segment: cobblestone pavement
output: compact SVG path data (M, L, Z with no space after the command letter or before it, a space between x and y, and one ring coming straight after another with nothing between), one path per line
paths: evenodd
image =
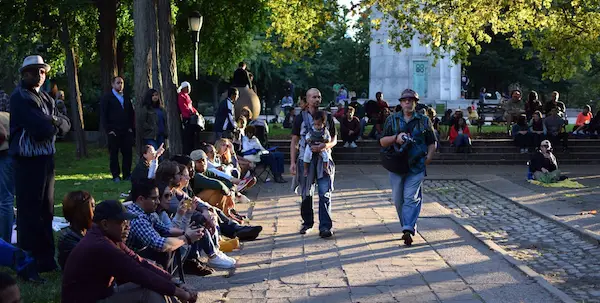
M522 261L544 277L549 282L576 300L583 302L600 302L600 248L582 239L576 234L555 222L544 219L487 190L467 181L442 180L444 181L427 180L425 184L425 193L429 199L438 201L478 230L486 237L492 240L503 248L512 256Z
M187 282L200 290L199 302L405 302L409 303L422 302L532 302L547 303L559 301L539 285L516 269L496 253L491 251L465 230L440 212L448 212L437 203L425 203L419 231L412 247L407 248L399 241L401 230L394 207L389 200L390 192L386 174L382 172L363 174L357 168L339 167L333 199L333 207L335 236L328 240L319 239L317 232L303 236L299 235L299 198L290 195L289 185L265 184L252 191L250 197L257 203L252 207L252 223L261 225L265 228L259 240L243 243L241 249L229 254L238 260L237 269L230 271L220 271L208 277L187 277ZM238 205L239 210L250 205Z

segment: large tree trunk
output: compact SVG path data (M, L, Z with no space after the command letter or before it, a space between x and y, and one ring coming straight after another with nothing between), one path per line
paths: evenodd
M178 81L177 72L175 42L170 0L158 0L158 13L159 43L160 49L159 53L162 79L163 95L167 113L167 121L169 128L169 138L168 142L170 154L181 154L183 149L180 116L177 101L177 94L176 90Z
M134 73L135 77L134 81L134 108L136 108L136 149L139 154L142 140L141 133L142 120L138 115L142 102L143 97L146 92L152 85L152 53L151 36L156 34L156 18L154 5L154 1L142 0L133 0L133 7L134 33Z
M67 16L64 12L61 12L62 24L61 39L66 55L66 60L65 65L68 81L69 93L72 113L71 122L75 132L76 152L77 159L88 156L87 151L81 100L80 95L78 79L78 71L75 59L74 50L70 41L70 33L68 25Z
M100 57L100 64L102 87L103 93L108 93L111 89L111 81L113 77L117 75L117 59L116 55L117 43L116 37L117 21L117 7L120 0L96 0L95 3L99 13L99 36L98 45Z
M153 58L152 63L152 88L157 89L162 98L162 86L161 84L162 80L160 75L161 71L159 52L159 46L160 44L158 34L159 36L159 32L157 16L157 0L147 0L153 2L153 10L152 8L153 15L150 19L154 20L153 29L153 34L148 37L151 45Z
M111 79L117 75L117 58L116 54L117 46L116 36L117 22L117 8L119 4L119 0L96 0L95 3L99 13L98 23L100 29L98 35L98 48L100 56L100 65L102 92L103 94L111 91ZM98 141L98 146L103 147L107 145L107 139L104 130L104 126L101 122L99 126L100 135Z

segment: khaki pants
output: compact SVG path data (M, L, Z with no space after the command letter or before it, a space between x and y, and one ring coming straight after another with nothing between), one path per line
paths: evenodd
M198 197L212 206L217 208L224 212L229 217L229 210L234 208L233 202L231 197L224 195L220 190L206 189L197 194Z
M145 289L138 285L133 283L127 283L116 287L113 295L105 299L98 301L100 303L128 303L133 302L146 303L169 303L180 302L176 297L163 296L155 292L148 289Z

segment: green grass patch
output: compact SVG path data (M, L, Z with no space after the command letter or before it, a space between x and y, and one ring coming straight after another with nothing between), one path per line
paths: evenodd
M565 180L553 183L545 183L535 180L528 180L530 183L536 185L548 188L571 188L573 189L584 188L586 187L582 184L578 182L568 179L566 180Z

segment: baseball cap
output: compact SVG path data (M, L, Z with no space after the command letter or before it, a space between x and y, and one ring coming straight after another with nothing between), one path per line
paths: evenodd
M419 99L418 93L411 89L405 89L401 94L399 100L406 99L415 99L417 102Z
M99 222L102 220L131 220L136 218L137 216L133 214L128 212L125 208L119 201L113 200L106 200L96 205L94 212L93 221L95 222Z
M206 153L202 150L198 149L191 152L190 157L193 161L197 161L201 159L206 159L207 157Z

